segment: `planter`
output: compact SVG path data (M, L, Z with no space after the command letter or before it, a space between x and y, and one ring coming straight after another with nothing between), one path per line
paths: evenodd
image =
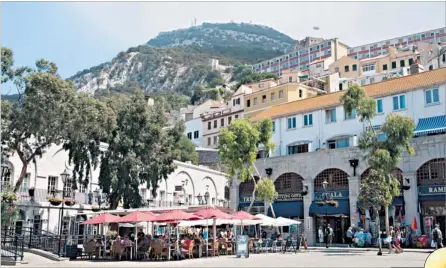
M322 203L318 203L316 204L321 207L325 204Z
M409 190L410 188L410 186L408 185L403 185L402 188L404 190Z
M308 191L302 191L301 194L302 196L306 196L308 193Z
M66 245L65 249L66 253L65 252L65 257L70 258L72 260L77 258L78 256L79 250L77 246L78 245Z
M30 188L29 190L28 188L28 193L30 197L34 197L35 191L35 189L34 188Z
M65 200L64 203L66 206L73 206L75 203L75 201L69 200Z
M102 209L98 208L92 208L91 210L94 212L98 212Z
M63 201L55 200L51 200L49 201L51 205L55 206L59 206L62 202Z
M334 203L328 203L328 205L332 206L336 206L336 204Z

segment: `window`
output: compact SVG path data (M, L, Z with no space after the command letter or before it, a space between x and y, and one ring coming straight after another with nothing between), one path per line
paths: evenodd
M388 69L388 68L387 64L383 64L383 71L389 70Z
M49 176L48 179L48 193L55 193L53 192L57 191L57 185L58 177L56 176Z
M442 62L446 62L446 54L443 54L442 57Z
M240 98L236 98L238 99L233 99L233 106L240 105Z
M65 194L64 198L67 197L71 198L72 196L73 198L73 178L68 178L65 183L64 186L64 194Z
M405 109L406 107L405 99L405 95L401 95L397 96L394 96L393 99L393 109L394 111L399 110Z
M296 119L295 117L291 117L287 119L288 124L287 127L289 129L295 129L296 127Z
M288 82L290 82L291 84L292 80L292 76L291 76L289 77L288 78Z
M280 90L279 93L279 99L283 98L284 97L284 93L283 90Z
M396 62L392 62L392 69L395 69L396 67Z
M302 144L298 145L288 146L288 155L295 154L304 153L309 152L309 145L307 144Z
M212 129L211 128L211 124L212 124L209 120L208 125L208 130Z
M331 123L336 122L336 109L328 109L330 110L326 110L326 123Z
M272 121L272 131L275 132L275 121Z
M330 149L343 148L349 147L349 138L344 138L340 139L334 140L329 140L327 141L329 150Z
M362 66L362 71L365 72L374 71L375 69L375 64L370 64Z
M352 70L355 71L357 71L357 65L355 64L352 65Z
M370 84L374 83L375 82L375 78L371 77L373 78L370 78Z
M345 72L349 72L349 67L347 64L344 68Z
M247 100L247 107L250 107L250 100Z
M217 144L217 140L218 136L214 136L213 138L213 142L215 146Z
M199 138L199 131L194 131L194 139L195 139Z
M234 115L235 119L238 119L239 115L235 115L235 117Z
M353 108L351 112L345 112L345 120L352 119L356 118L356 110L354 109Z
M405 60L400 60L400 67L405 67Z
M257 105L257 98L256 96L253 100L253 105Z
M411 58L409 59L408 60L408 64L409 66L413 64L413 59Z
M217 120L214 120L214 128L217 128L218 125Z
M271 99L271 101L274 101L275 99L275 93L271 93L271 97L270 95Z
M425 90L425 102L426 104L430 104L439 103L439 91L440 90L436 89Z
M312 118L312 114L307 114L305 115L304 116L304 126L312 126L313 124Z
M221 127L225 126L224 125L224 118L222 118L221 121Z
M433 70L433 65L430 65L429 68L429 70Z
M366 79L362 79L361 82L361 86L367 85L366 84Z
M192 138L192 132L188 132L190 133L187 133L187 137L190 141Z
M20 193L28 193L29 186L30 180L30 173L27 173L23 179L22 183L19 190Z
M265 103L266 101L266 95L263 95L262 98L262 103Z
M212 145L211 144L211 137L208 137L208 146Z
M376 99L377 114L379 114L383 113L383 101L382 99L378 99L377 101Z
M263 88L265 86L263 84L259 84L258 86L259 88Z
M228 118L228 125L231 123L232 119L232 117L230 115Z
M339 90L342 91L343 89L343 84L341 82L339 85Z

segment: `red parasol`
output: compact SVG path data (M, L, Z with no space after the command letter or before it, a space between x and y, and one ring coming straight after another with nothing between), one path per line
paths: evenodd
M154 222L157 216L154 214L150 212L147 212L135 211L125 216L120 218L117 222L121 223L140 222Z
M233 219L238 220L261 220L261 218L256 217L244 211L239 211L231 215Z
M181 210L171 210L163 213L157 216L155 219L156 222L173 222L185 220L197 220L201 219L201 218L193 214L187 213Z
M205 208L198 211L193 214L196 215L204 219L221 219L230 220L234 218L229 214L225 213L218 209L209 207L210 208Z
M83 222L83 224L99 224L110 223L114 223L121 219L119 218L121 217L115 216L107 213L103 213L99 215L88 220Z

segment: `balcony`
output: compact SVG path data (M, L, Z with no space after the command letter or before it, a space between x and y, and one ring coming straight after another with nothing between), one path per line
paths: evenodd
M53 193L49 193L47 189L43 189L35 188L34 193L34 198L33 202L47 202L48 198L53 196ZM74 192L74 199L76 203L83 204L88 204L89 199L87 193ZM17 193L18 197L18 202L20 203L24 203L31 202L31 198L29 195L28 191L26 192L21 192ZM62 197L62 193L56 193L56 197ZM72 194L67 194L66 193L65 198L70 198ZM94 200L93 203L95 203Z

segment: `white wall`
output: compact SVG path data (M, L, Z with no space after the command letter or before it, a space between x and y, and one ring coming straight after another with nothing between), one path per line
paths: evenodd
M188 133L191 133L192 141L196 146L202 146L203 125L202 121L200 117L187 121L185 123L185 133L183 133L187 136ZM196 130L197 132L198 130L198 138L195 138L194 134Z
M340 105L336 107L336 117L337 121L334 123L325 123L325 109L313 111L313 126L307 127L303 127L303 118L304 114L295 114L296 118L296 129L292 130L287 129L287 117L273 119L276 128L272 139L276 146L276 150L272 156L279 156L287 154L287 145L294 142L301 141L310 141L312 142L310 151L314 151L321 147L324 148L323 143L332 138L342 136L350 136L350 147L353 143L352 137L359 134L364 131L365 125L360 122L358 118L344 120L344 108ZM431 117L446 114L446 84L439 86L440 103L433 105L425 105L425 93L424 89L419 89L405 93L406 97L406 109L395 112L407 115L414 119L415 123L421 118ZM382 125L385 121L386 115L393 112L393 96L382 97L384 114L378 114L372 121L373 125Z

